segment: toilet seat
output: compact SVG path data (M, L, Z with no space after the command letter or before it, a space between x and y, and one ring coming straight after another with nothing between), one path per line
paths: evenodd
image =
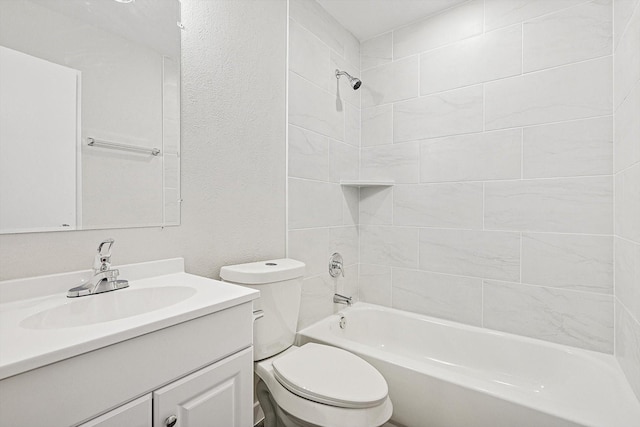
M273 363L279 359L300 350L299 347L292 346L283 352L270 358L255 363L254 368L257 375L266 385L273 399L282 410L298 419L315 426L336 427L364 427L381 426L390 419L393 411L393 406L388 396L379 405L367 408L345 408L316 402L300 396L288 390L275 377Z
M286 389L295 394L306 399L323 404L345 408L369 408L379 405L387 398L388 392L387 383L379 372L367 362L353 354L339 348L313 343L308 343L294 351L282 356L273 362L273 368L275 377Z

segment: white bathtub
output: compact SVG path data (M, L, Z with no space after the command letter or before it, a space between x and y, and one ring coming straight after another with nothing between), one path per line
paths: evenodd
M340 347L357 354L376 367L387 379L394 408L393 423L413 427L640 427L640 405L613 356L465 325L368 304L359 303L341 312L347 321L344 330L339 327L340 314L329 317L300 331L298 337L300 344L312 341Z

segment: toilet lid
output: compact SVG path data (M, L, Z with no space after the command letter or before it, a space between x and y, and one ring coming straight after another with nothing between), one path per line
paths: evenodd
M273 362L274 375L280 384L296 395L319 403L346 408L366 408L376 406L383 402L387 398L388 390L386 381L376 369L364 360L342 349L313 343L303 345L297 350L284 355Z

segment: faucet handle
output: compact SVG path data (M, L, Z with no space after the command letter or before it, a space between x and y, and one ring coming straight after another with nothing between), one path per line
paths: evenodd
M112 237L104 240L99 244L95 258L93 268L96 273L105 271L109 270L111 264L110 260L111 256L111 248L115 241Z
M337 277L341 274L344 278L344 267L343 260L342 256L338 253L333 253L330 258L329 263L329 272L332 277Z

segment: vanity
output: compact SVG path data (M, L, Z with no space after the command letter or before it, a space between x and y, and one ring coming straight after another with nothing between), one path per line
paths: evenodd
M103 427L198 426L243 427L253 424L252 300L260 296L257 291L185 273L183 258L119 266L120 276L129 280L130 286L125 289L77 298L67 298L67 290L93 274L91 270L0 282L0 426L98 426Z

